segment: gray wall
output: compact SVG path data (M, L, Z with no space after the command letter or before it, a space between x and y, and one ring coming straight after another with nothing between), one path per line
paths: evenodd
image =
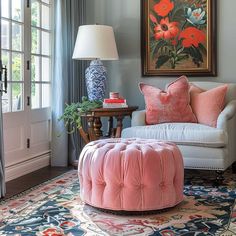
M115 33L119 55L120 57L119 61L110 61L103 63L107 66L109 79L108 84L108 91L119 91L123 96L127 98L129 104L134 105L138 105L140 109L144 108L144 100L138 89L138 82L144 82L164 88L165 84L175 79L175 77L141 77L141 70L140 37L140 0L86 0L86 4L87 24L92 24L96 23L109 25L113 26ZM191 77L190 80L206 80L224 82L236 82L236 62L235 58L236 54L236 17L235 13L236 5L236 0L214 0L217 1L218 11L218 15L217 19L218 23L218 75L217 77Z

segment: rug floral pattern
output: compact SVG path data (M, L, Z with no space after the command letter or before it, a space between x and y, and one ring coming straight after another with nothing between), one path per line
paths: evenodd
M37 187L14 198L0 203L0 235L10 235L25 236L36 235L51 236L66 235L71 236L88 235L92 236L97 235L138 235L173 236L178 235L195 236L210 235L231 236L236 235L236 209L235 205L236 191L236 176L228 172L225 175L225 180L223 185L217 188L212 186L212 180L213 176L208 176L208 172L201 173L195 172L190 172L186 174L184 191L185 197L184 201L176 207L165 211L161 211L155 214L139 216L128 216L106 213L84 204L79 197L79 183L76 171L70 171L62 176Z

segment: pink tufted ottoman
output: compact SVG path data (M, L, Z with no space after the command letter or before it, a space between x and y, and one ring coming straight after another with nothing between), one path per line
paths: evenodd
M81 199L88 204L99 208L122 211L139 211L158 210L175 206L183 200L183 187L184 173L182 156L178 148L175 144L167 142L160 142L156 140L130 139L105 139L91 142L85 146L80 155L78 168L81 191Z

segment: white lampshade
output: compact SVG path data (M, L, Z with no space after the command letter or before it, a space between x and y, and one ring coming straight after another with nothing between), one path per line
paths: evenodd
M113 29L111 26L101 25L84 25L79 27L79 28L72 58L74 59L83 60L91 60L95 59L108 60L116 60L118 59L118 55L114 34Z

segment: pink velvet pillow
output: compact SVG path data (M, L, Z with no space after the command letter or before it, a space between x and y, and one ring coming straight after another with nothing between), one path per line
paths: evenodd
M227 90L227 85L223 85L209 90L205 90L196 86L196 85L192 84L190 88L191 106L196 117L199 123L214 127L216 127L217 123L217 119L219 115L223 109L225 105L225 97Z
M169 122L197 122L196 118L190 106L189 101L190 103L189 84L187 79L185 76L181 76L181 77L167 86L167 92L153 86L141 83L139 85L141 91L144 96L145 101L146 105L146 124L155 124Z

